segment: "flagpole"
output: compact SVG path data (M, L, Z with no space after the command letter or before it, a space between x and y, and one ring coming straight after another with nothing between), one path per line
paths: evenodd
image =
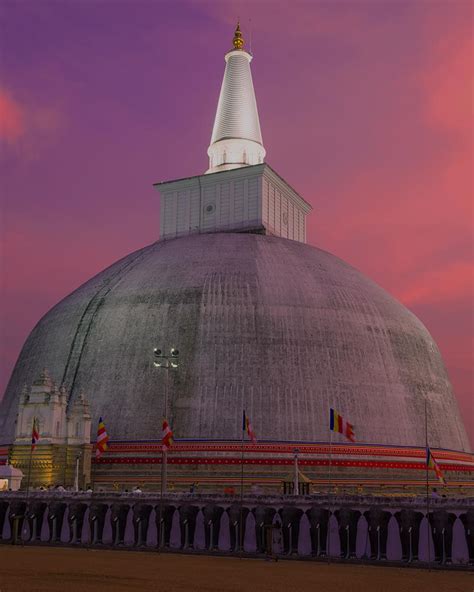
M163 472L165 457L164 445L162 443L162 473L160 483L160 494L159 513L158 536L158 552L160 552L163 543L162 538L162 526L163 504Z
M154 353L154 360L153 365L159 368L163 368L166 372L164 388L164 396L162 414L163 412L163 422L161 447L161 467L160 490L159 515L159 539L158 550L164 544L164 529L162 524L163 518L163 496L167 489L167 451L172 442L173 434L167 420L168 395L169 385L169 372L170 368L176 369L179 365L179 351L173 347L170 351L170 355L164 355L161 349L155 347L153 351ZM166 421L166 435L164 432L165 426Z
M427 405L427 400L425 397L425 449L426 489L426 509L427 531L427 537L428 559L428 568L430 571L431 563L430 540L429 510L429 475L428 456L429 452L428 443L428 428Z
M32 457L33 451L33 445L31 442L30 449L30 455L28 469L28 475L26 491L26 499L28 500L29 491L30 487L31 475ZM33 421L33 429L34 429L36 418L34 418Z
M240 496L240 511L239 536L239 544L240 558L242 558L243 550L243 504L244 482L244 443L245 421L245 411L246 410L242 409L242 420L241 443L241 473Z
M165 446L162 441L161 469L160 490L159 517L158 534L158 550L159 552L163 543L162 538L163 497L163 494L166 489L167 471L167 454L165 450ZM165 384L163 417L163 421L166 421L167 411L168 388L169 366L170 363L168 359L165 367Z
M94 492L95 488L96 474L97 470L96 466L97 462L97 440L96 442L96 448L95 452L93 447L91 453L91 460L90 458L91 465L90 482L91 480L90 487Z
M331 488L331 481L332 459L332 435L333 431L331 428L331 421L330 424L330 430L329 453L328 478L328 503L329 507L328 528L327 552L328 564L330 563L330 553L331 531L331 522L330 524L331 516L332 501Z
M167 486L167 451L162 449L162 470L161 489L166 492ZM163 416L167 421L167 411L168 397L169 375L170 362L168 359L165 369L166 374L165 381L165 388L164 405Z
M28 476L27 481L25 502L24 521L24 525L23 532L26 532L27 522L28 501L29 497L29 492L31 480L31 476L32 458L34 445L32 440L30 447L30 454L28 468ZM34 417L33 420L32 437L33 441L33 434L36 428L36 417ZM24 544L22 533L20 532L21 543Z

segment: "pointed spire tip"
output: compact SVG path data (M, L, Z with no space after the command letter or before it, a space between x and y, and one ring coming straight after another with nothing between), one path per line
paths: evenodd
M240 24L238 20L236 28L234 32L233 45L235 50L242 50L244 45L244 39L241 32L240 28Z

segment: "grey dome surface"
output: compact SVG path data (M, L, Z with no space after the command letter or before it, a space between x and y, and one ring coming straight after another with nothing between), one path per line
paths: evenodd
M92 278L48 312L30 334L19 357L0 407L0 442L12 442L16 414L23 385L32 383L45 366L56 383L64 382L72 392L72 401L83 391L91 404L93 427L101 414L112 440L160 439L166 371L153 367L153 347L180 349L181 367L169 373L169 405L167 413L177 438L240 438L242 407L248 412L258 439L328 441L328 414L331 406L353 423L357 441L377 444L424 445L424 400L427 395L430 446L469 451L468 441L439 350L423 324L385 291L349 265L327 252L290 240L252 234L215 233L189 236L158 242L133 253Z

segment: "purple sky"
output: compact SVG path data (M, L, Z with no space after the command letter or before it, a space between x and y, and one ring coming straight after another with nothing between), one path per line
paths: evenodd
M383 286L419 316L440 346L471 438L474 443L473 360L473 280L472 5L470 1L394 1L300 2L70 1L2 1L0 9L0 189L2 194L1 393L22 345L35 323L52 305L105 266L158 237L158 196L151 183L201 173L207 168L207 151L224 67L224 54L229 48L237 15L248 41L251 18L253 59L252 68L268 162L316 208L309 224L309 242L343 258Z

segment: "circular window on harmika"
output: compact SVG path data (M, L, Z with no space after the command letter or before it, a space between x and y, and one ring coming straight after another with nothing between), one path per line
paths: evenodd
M215 205L214 203L210 203L206 205L204 209L206 214L210 214L214 212L215 210Z

